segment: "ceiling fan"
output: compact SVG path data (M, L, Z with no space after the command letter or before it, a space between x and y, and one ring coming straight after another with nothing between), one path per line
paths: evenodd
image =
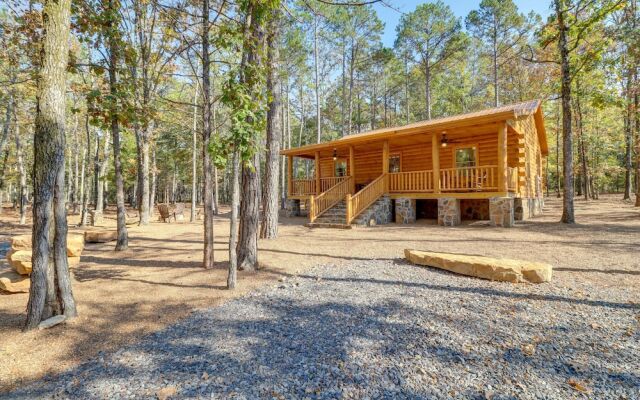
M454 143L458 143L458 141L447 138L447 136L446 131L443 131L441 135L440 144L441 142L441 147L446 147L450 144Z

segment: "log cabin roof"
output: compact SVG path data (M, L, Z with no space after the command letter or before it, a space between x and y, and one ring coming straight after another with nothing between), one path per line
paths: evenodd
M424 134L453 129L513 120L533 115L543 156L548 154L548 148L540 100L531 100L523 102L472 112L417 122L401 126L383 128L365 132L353 134L331 141L317 144L312 144L280 151L282 155L288 155L304 157L313 157L314 152L334 148L396 138L406 135Z

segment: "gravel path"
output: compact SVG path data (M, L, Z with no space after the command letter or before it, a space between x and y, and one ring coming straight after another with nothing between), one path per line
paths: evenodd
M344 266L319 266L300 276L284 278L280 283L207 310L194 312L189 318L116 353L107 354L65 374L49 378L10 394L9 398L57 397L62 398L152 398L174 393L176 398L271 398L296 399L437 398L550 399L585 398L639 399L640 395L640 311L637 291L617 287L599 288L586 283L568 288L557 284L521 285L483 281L407 264L403 261L376 260L355 262Z

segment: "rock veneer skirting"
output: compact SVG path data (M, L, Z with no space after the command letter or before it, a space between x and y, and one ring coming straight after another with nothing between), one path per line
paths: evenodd
M508 197L494 197L490 199L490 221L492 226L507 227L513 227L515 222L514 205L514 198Z
M399 198L395 200L395 222L399 224L408 224L416 222L416 200L407 198Z
M482 256L422 251L405 249L405 258L412 263L442 269L456 273L490 280L517 283L525 282L534 283L541 283L550 281L552 277L552 268L551 264L511 259L501 259Z
M444 226L455 226L460 225L461 219L460 200L455 198L438 198L438 224Z
M365 226L371 226L392 223L392 201L388 195L382 196L352 221L352 225Z

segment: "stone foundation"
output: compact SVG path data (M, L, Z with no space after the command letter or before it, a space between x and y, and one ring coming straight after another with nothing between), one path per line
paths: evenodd
M300 200L296 199L287 199L285 202L285 216L288 217L296 217L301 215L300 204Z
M392 223L392 203L390 197L386 195L381 197L374 203L370 206L352 222L353 225L366 226L371 226Z
M395 222L399 224L408 224L416 222L416 199L401 198L395 199Z
M514 210L514 198L508 197L494 197L490 199L490 217L491 225L502 227L513 227L515 219Z
M455 198L438 198L438 224L444 226L455 226L461 224L461 219L460 200Z
M537 198L514 198L514 208L515 220L519 221L528 219L538 215L542 215L542 209L544 205L544 200L541 196Z

